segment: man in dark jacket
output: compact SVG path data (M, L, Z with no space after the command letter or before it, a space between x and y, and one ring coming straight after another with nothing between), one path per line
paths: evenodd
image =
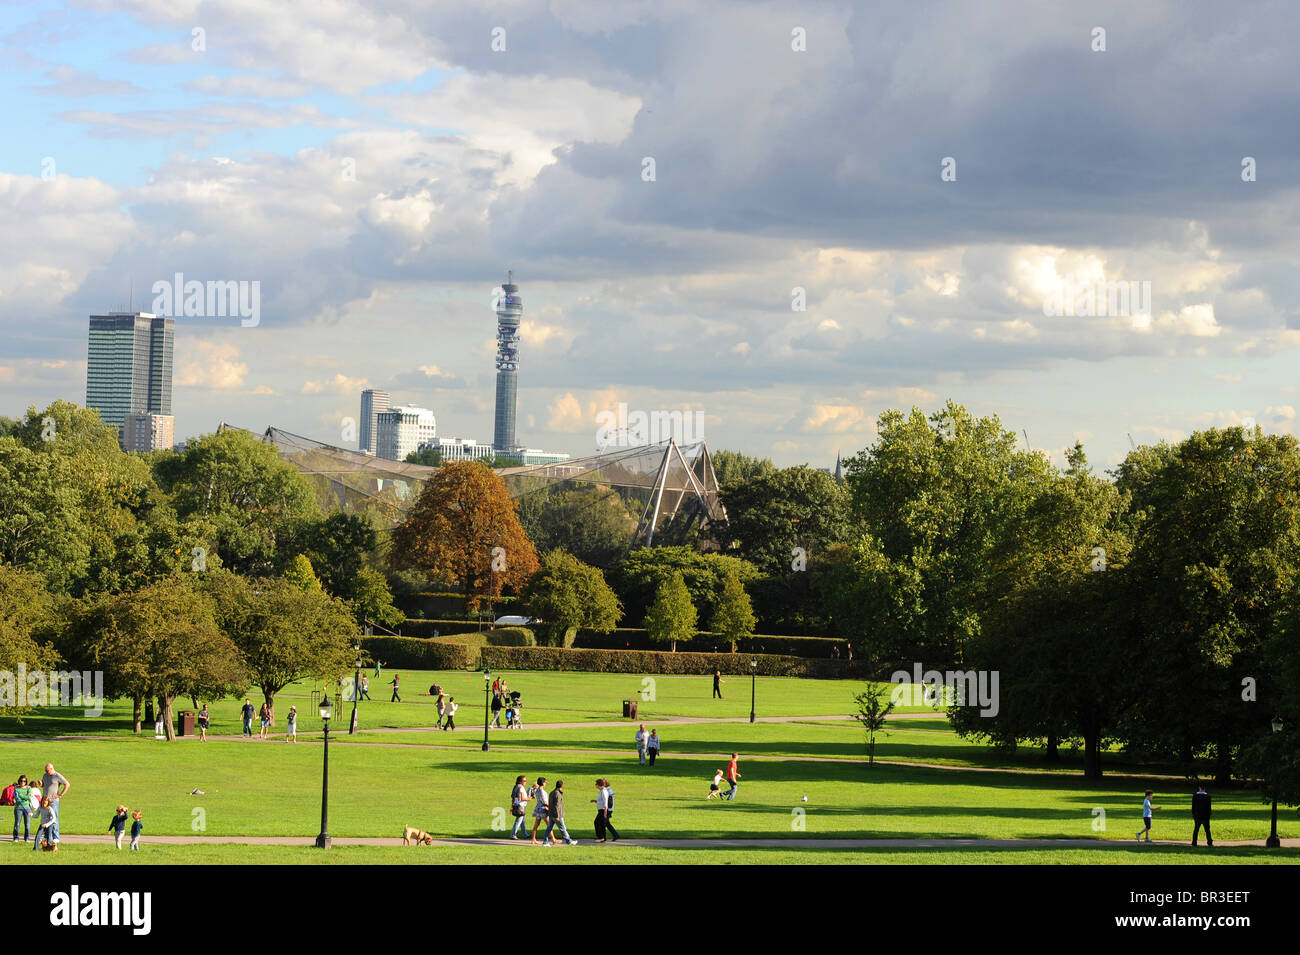
M1192 795L1192 813L1194 821L1194 829L1192 845L1196 846L1201 827L1204 826L1208 846L1213 847L1210 825L1211 809L1211 797L1205 790L1204 785L1198 785L1198 791Z
M559 843L552 835L553 830L558 829L563 841L570 845L577 845L576 840L572 839L568 833L564 821L564 804L563 781L558 779L551 793L548 808L548 823L542 845L548 846Z

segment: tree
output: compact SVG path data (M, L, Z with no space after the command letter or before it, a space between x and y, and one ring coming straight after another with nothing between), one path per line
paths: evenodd
M886 721L893 710L896 702L888 685L880 684L871 684L867 690L853 696L859 710L853 716L864 726L868 742L869 766L874 766L874 752L877 734L885 732Z
M298 554L292 560L282 576L286 580L300 589L309 592L318 592L322 590L321 584L314 571L311 561L304 554Z
M609 568L627 553L636 530L637 522L618 493L609 487L589 486L544 496L537 507L531 509L525 528L540 550L547 550L562 547L580 560L601 568Z
M730 572L724 577L722 590L712 620L712 631L730 641L731 652L735 652L738 641L753 634L756 623L750 600L737 574Z
M697 613L681 573L675 572L658 587L655 599L645 617L644 626L651 641L670 644L671 653L676 651L678 641L688 642L696 635Z
M404 462L429 467L439 467L443 462L443 456L441 450L434 447L427 446L408 453Z
M288 685L304 679L335 680L348 669L353 659L352 643L358 632L356 622L346 604L318 589L307 589L289 576L248 581L233 574L213 578L209 585L217 603L217 618L223 630L231 636L254 683L258 685L268 706L274 711L275 695Z
M443 466L426 482L416 504L392 534L392 558L397 566L413 567L459 586L465 594L467 611L475 611L481 602L499 597L504 586L521 589L539 567L535 548L519 524L516 505L509 495L503 479L478 462L454 462Z
M715 476L720 486L742 484L774 472L776 469L770 459L753 457L735 451L721 450L711 455Z
M157 697L168 741L174 739L173 702L178 695L221 696L243 691L247 676L240 654L230 639L218 629L211 601L189 577L174 577L158 581L131 593L105 598L93 609L91 637L87 651L96 668L113 672L113 685L137 699Z
M539 570L525 589L521 601L528 613L538 619L537 629L541 630L548 645L571 647L578 628L586 628L605 633L613 631L622 614L621 604L599 570L586 564L562 550L556 549L543 554Z
M0 563L0 672L15 673L21 663L29 672L51 668L61 660L50 641L57 627L57 608L40 575ZM20 705L16 693L13 701L6 703L4 690L0 685L0 713L18 712L27 708Z
M393 597L384 575L370 567L363 567L358 571L352 590L352 595L348 602L352 607L359 626L369 621L387 628L394 628L403 622L404 616L393 604Z
M746 585L760 576L753 564L736 557L713 553L701 554L686 546L642 548L631 551L610 573L610 583L622 602L626 619L636 621L644 617L660 586L674 574L680 574L684 580L692 600L705 619L711 619L716 610L716 603L723 589L723 581L728 573L733 573Z
M227 568L252 576L266 576L276 573L299 551L292 549L305 524L321 518L312 485L295 467L281 459L274 447L241 430L229 429L191 441L183 453L159 458L154 469L159 485L170 494L179 519L200 518L214 527L216 551Z
M721 494L727 514L726 524L718 533L719 539L734 542L740 556L748 560L769 576L784 577L796 572L792 567L796 547L801 550L805 558L811 553L820 553L849 536L848 491L829 474L804 466L766 472L745 481L728 484Z

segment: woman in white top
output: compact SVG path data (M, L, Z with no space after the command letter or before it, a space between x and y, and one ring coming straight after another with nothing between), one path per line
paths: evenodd
M526 807L529 797L525 776L521 775L517 777L512 796L512 814L514 818L511 835L511 839L517 839L520 833L526 829Z
M537 834L539 826L548 820L549 808L549 798L545 789L546 777L539 777L532 794L534 800L533 817L533 826L531 840L533 844L540 844L537 839Z

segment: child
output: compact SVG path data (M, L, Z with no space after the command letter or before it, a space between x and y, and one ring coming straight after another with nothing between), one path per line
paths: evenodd
M34 852L44 846L49 846L52 851L57 851L58 847L57 842L50 842L50 832L55 819L54 811L50 796L43 796L41 803L40 819L33 847Z
M718 769L715 774L710 786L710 791L706 799L721 798L720 793L720 786L723 776L723 769Z
M119 805L116 810L116 815L111 819L109 830L114 833L114 837L116 848L120 851L125 832L125 827L128 816L127 806Z
M287 717L287 729L286 742L296 742L296 723L297 719L296 706L291 705Z
M513 704L514 724L514 729L523 729L522 718L522 703L516 700Z
M130 851L139 851L139 840L143 827L141 810L136 810L132 813L133 821L131 832Z
M455 730L454 716L458 706L455 702L453 697L449 697L445 711L445 722L443 726L443 730Z
M1138 842L1146 841L1148 844L1150 841L1149 835L1151 827L1153 810L1163 808L1159 806L1152 807L1150 798L1153 794L1153 790L1145 790L1145 796L1143 804L1143 814L1144 828L1137 832L1136 837ZM1145 841L1143 838L1145 832Z

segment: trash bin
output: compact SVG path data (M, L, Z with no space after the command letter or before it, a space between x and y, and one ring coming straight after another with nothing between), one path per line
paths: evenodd
M638 705L636 701L632 700L623 700L623 718L637 719L637 709Z
M195 735L195 712L191 710L186 710L181 712L180 717L180 723L178 732L178 736L191 736Z

